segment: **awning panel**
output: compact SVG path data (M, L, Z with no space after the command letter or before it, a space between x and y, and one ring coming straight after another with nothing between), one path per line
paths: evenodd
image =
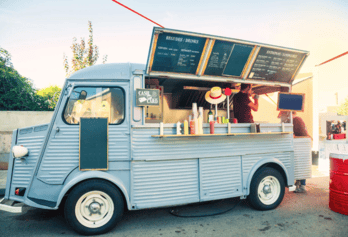
M277 82L290 84L298 72L309 52L301 50L292 49L241 40L203 34L154 27L147 65L147 75L163 76L169 78L175 78L175 74L190 79L202 79L207 77L217 79L245 80L246 84L248 81L260 81Z

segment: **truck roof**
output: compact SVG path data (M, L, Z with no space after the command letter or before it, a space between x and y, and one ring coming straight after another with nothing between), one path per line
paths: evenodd
M71 75L68 79L78 80L101 79L126 79L130 80L133 71L137 70L141 70L144 71L145 69L145 64L127 63L111 63L109 64L100 64L88 67L80 70Z

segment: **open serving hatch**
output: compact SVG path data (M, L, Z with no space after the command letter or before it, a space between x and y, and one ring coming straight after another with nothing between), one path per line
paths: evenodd
M192 86L209 87L218 81L220 85L226 84L233 85L233 83L252 83L256 94L262 94L280 91L287 91L292 82L309 54L308 51L299 50L229 38L162 28L154 27L146 68L146 72L149 78L156 78L160 80L160 85L167 84L164 90L175 90L175 83L170 81L170 79L180 79L184 81L190 81L190 83L183 83L187 86ZM202 81L206 81L206 85L202 85Z

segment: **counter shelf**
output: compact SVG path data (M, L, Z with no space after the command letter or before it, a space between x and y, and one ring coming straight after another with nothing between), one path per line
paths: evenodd
M277 135L288 134L292 134L292 132L264 132L262 133L234 133L216 134L197 134L179 135L174 134L172 135L152 135L151 137L163 138L170 137L196 137L213 136L239 136L256 135Z

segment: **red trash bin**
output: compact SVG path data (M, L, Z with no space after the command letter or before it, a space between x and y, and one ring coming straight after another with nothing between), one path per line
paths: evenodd
M342 154L330 153L330 186L329 201L329 205L330 209L341 214L348 215L348 154Z

